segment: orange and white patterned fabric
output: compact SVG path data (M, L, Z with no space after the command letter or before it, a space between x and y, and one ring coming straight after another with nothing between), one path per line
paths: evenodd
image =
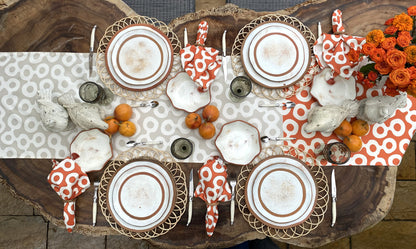
M75 225L75 198L84 192L88 189L90 185L90 181L87 175L75 161L74 161L78 155L73 155L73 158L68 157L59 163L52 159L53 164L53 168L47 178L51 186L61 198L65 201L63 214L66 227L68 232L72 232Z
M342 12L338 9L334 11L332 18L332 25L334 34L322 34L316 41L313 47L315 56L319 65L322 69L328 67L332 69L333 77L340 76L349 79L357 69L359 62L363 59L359 56L359 52L366 41L364 37L350 36L342 34L345 30L342 24Z
M185 71L192 79L198 86L198 90L203 92L208 90L210 86L214 80L220 68L222 63L222 59L219 55L219 51L213 48L209 47L204 47L205 42L207 37L208 29L208 23L205 21L201 21L198 27L198 31L196 41L196 45L186 44L185 48L181 49L180 53L182 65Z
M217 156L211 158L199 169L198 174L200 179L193 196L200 198L205 201L207 206L207 210L205 218L207 235L212 236L219 217L218 208L217 206L218 202L223 202L231 200L231 190L229 185L227 181L227 169L225 165L221 159Z

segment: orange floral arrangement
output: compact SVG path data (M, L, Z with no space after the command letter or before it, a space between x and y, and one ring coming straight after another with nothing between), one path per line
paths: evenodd
M416 6L412 6L407 9L407 13L402 13L392 18L388 19L385 23L386 27L384 31L378 29L370 31L366 37L366 42L360 52L367 56L372 62L362 67L356 75L357 81L363 84L369 88L375 86L377 80L384 75L388 75L385 85L383 89L385 94L392 96L399 94L399 91L407 91L408 94L416 97Z

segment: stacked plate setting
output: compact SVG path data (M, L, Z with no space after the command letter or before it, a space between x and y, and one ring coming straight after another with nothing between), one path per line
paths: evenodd
M163 223L170 215L174 207L176 200L176 185L172 176L166 169L157 163L150 161L141 160L128 163L119 169L110 180L107 190L107 206L114 220L122 227L128 230L136 232L143 232L151 230Z
M173 63L173 48L169 39L162 31L153 26L145 24L134 24L126 27L117 32L112 38L109 43L106 52L106 56L105 60L107 69L114 82L123 88L134 91L139 91L148 90L155 87L164 81L170 73Z
M315 180L306 165L299 160L288 156L276 156L267 158L256 165L251 171L246 183L245 190L245 197L246 203L251 213L262 223L270 227L278 229L283 229L293 227L302 223L310 217L315 207L317 199L317 188Z
M294 84L303 77L309 68L311 56L309 45L302 33L295 26L280 22L265 22L257 26L249 32L244 41L241 51L241 58L245 71L252 80L261 85L268 88L284 88Z

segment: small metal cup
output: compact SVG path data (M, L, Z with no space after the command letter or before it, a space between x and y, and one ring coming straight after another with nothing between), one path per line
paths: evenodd
M252 89L252 84L250 79L244 76L237 76L237 77L233 79L230 85L230 93L229 95L230 99L234 102L240 102L245 99L244 98L248 96Z
M175 140L174 140L171 146L171 152L174 157L178 159L185 159L189 157L193 152L193 144L189 139L185 138L179 138Z
M343 143L339 142L334 142L336 143L330 143L325 146L323 150L323 155L326 160L331 163L336 164L343 164L347 162L350 159L351 153L350 149Z

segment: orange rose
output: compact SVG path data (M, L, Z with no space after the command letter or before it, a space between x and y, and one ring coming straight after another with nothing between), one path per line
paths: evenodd
M385 50L381 48L375 48L370 56L370 59L375 62L378 63L379 63L385 60L386 54Z
M373 50L377 47L373 46L375 45L371 43L365 43L362 48L362 52L366 55L368 56L372 54Z
M384 32L384 33L389 35L393 35L397 32L398 28L395 26L390 26L386 28Z
M408 70L410 77L411 80L416 79L416 67L414 66L410 66L412 67L405 68Z
M412 45L407 47L404 49L404 52L406 55L407 62L411 64L416 64L416 45Z
M387 51L394 48L396 44L396 38L394 37L389 37L387 38L381 43L381 47Z
M375 68L380 74L385 75L389 74L392 70L392 68L386 63L388 62L383 61L379 63L377 63L375 64Z
M400 88L404 88L408 86L410 83L410 75L408 71L404 68L398 68L400 69L395 69L389 74L389 78L394 85Z
M385 94L389 96L395 96L399 94L399 93L396 89L398 88L391 82L392 81L388 78L385 83L386 89L384 91Z
M408 15L412 16L416 16L416 6L412 6L407 9Z
M387 52L386 59L387 64L394 69L402 68L405 66L406 62L406 54L403 52L399 50L395 49L392 49Z
M394 16L393 25L397 27L399 31L411 31L413 27L413 19L408 15L404 13L402 13L399 15Z
M369 78L367 79L373 82L377 80L378 76L378 74L374 71L370 71L368 74L367 78Z
M366 37L366 41L367 43L371 43L375 45L377 47L385 38L383 31L377 29L369 32Z
M400 31L396 40L398 45L403 48L409 46L412 39L412 38L409 32L407 31L402 31L401 33Z
M407 89L407 93L412 96L415 97L416 97L416 80L412 80Z

